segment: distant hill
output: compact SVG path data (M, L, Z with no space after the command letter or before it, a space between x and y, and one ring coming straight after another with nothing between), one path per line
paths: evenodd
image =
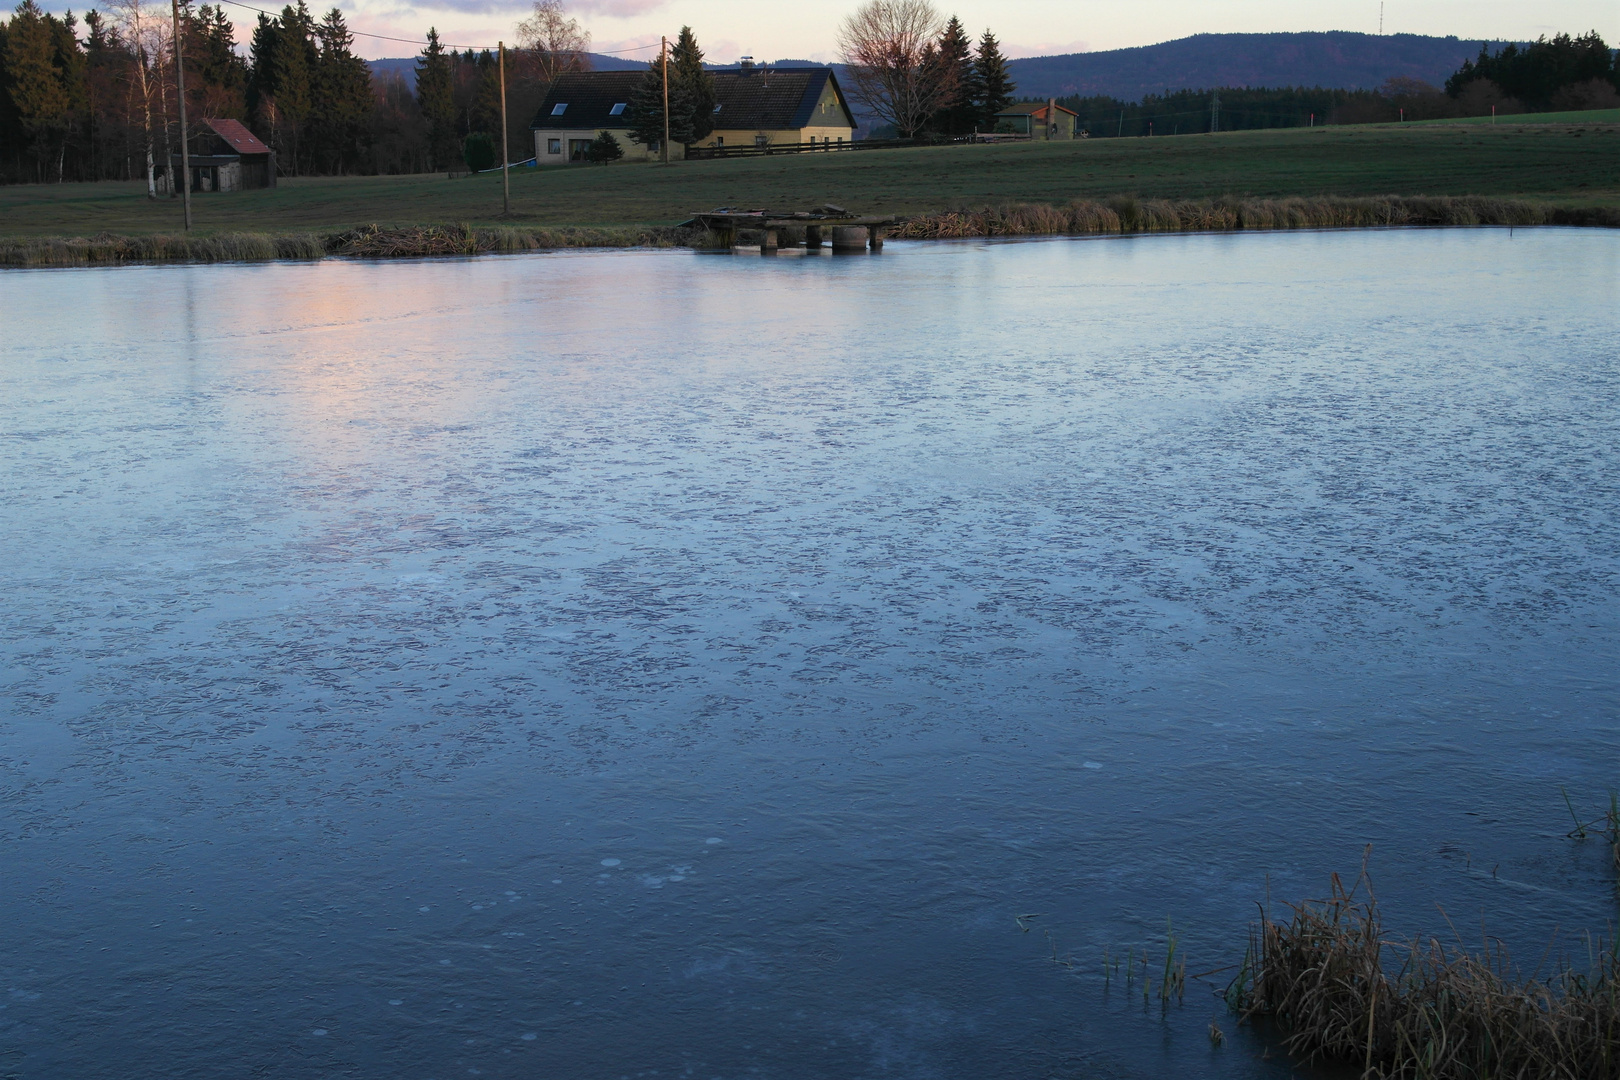
M1019 96L1105 95L1136 102L1149 93L1219 87L1279 87L1294 86L1373 90L1395 75L1416 78L1439 87L1463 62L1478 55L1482 41L1405 34L1379 35L1349 32L1314 33L1204 34L1144 47L1013 60L1009 65Z
M366 61L374 78L387 78L397 73L405 77L408 83L412 83L416 66L416 57L388 58ZM594 70L610 71L617 70L639 70L647 64L645 59L639 60L593 53L588 55L591 59Z

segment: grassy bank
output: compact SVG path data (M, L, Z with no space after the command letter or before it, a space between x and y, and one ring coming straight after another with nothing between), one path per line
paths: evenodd
M1521 200L1478 197L1444 198L1427 197L1164 200L1119 196L1102 202L1078 200L1064 204L1028 203L957 210L917 216L891 232L896 239L923 239L1410 226L1565 225L1620 227L1620 206L1575 207ZM700 230L664 226L590 227L479 226L459 224L446 226L368 227L335 233L179 235L64 237L0 239L0 266L54 267L141 262L207 262L315 259L329 257L396 258L469 255L577 248L706 246L707 239ZM745 230L740 242L758 242Z

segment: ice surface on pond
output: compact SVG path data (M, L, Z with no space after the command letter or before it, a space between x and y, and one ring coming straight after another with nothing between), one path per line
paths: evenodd
M1170 924L1194 972L1239 961L1256 900L1319 896L1331 871L1354 874L1367 842L1393 931L1450 935L1435 906L1539 956L1554 927L1602 932L1612 914L1612 874L1597 849L1565 842L1560 784L1597 817L1615 777L1620 587L1620 234L1575 230L1473 230L1176 237L1014 244L891 245L881 258L745 258L658 251L430 262L140 268L0 273L0 837L4 1069L19 1078L229 1075L251 1061L278 1076L966 1076L1027 1075L1285 1077L1292 1067L1241 1027L1212 1055L1207 995L1160 1012L1102 985L1102 955L1161 955Z

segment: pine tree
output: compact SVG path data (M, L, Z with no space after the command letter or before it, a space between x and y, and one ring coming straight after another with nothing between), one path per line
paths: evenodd
M87 123L89 110L87 57L78 39L78 24L70 9L60 18L47 17L53 48L52 60L57 79L63 90L66 107L57 163L58 182L62 182L68 153L73 150L75 157L75 173L78 179L84 179L78 160L78 152L88 145Z
M416 95L419 109L426 128L429 167L436 170L447 167L456 157L458 140L456 136L452 72L443 47L434 28L430 28L426 46L418 57L416 77Z
M943 134L954 136L971 133L976 128L979 118L974 102L973 92L977 82L971 44L959 20L953 16L941 34L938 44L938 61L943 77L953 84L954 88L944 107L932 118L929 125L932 129Z
M647 71L632 93L626 109L625 119L634 139L650 148L661 144L664 137L664 116L663 93L664 81L663 56L650 61ZM670 74L672 81L676 74L671 66ZM674 118L672 109L671 121L673 126Z
M273 136L269 117L273 110L275 93L274 80L277 47L280 41L279 24L265 13L260 13L249 45L249 67L246 94L246 106L249 119L256 133L268 142Z
M975 94L973 101L982 130L992 130L995 123L994 117L1010 104L1016 87L1011 79L1007 64L999 49L999 44L994 34L987 29L980 41L974 63L973 79Z
M703 67L704 55L690 26L683 26L670 56L672 141L689 144L700 142L714 131L714 112L717 101L713 78ZM675 134L675 107L678 96L680 104L680 135Z
M500 85L498 65L494 56L487 50L479 55L476 62L477 84L469 110L468 122L469 132L481 132L494 135L500 132Z
M245 114L246 66L235 51L234 30L221 5L203 4L194 16L182 5L188 96L197 117L242 118Z
M41 11L32 0L22 0L7 27L5 65L10 99L19 121L30 142L29 150L41 175L46 163L55 160L60 183L71 108L69 91L57 66L53 26L55 20Z
M373 105L370 71L365 62L351 52L353 39L340 10L334 7L325 16L315 32L320 47L314 80L316 92L312 118L318 153L325 171L342 173L357 167L366 154L366 135Z
M279 20L279 32L272 78L276 105L284 144L291 147L290 161L294 176L299 173L302 165L304 128L311 115L314 99L313 75L318 59L313 33L313 21L304 0L299 0L297 7L285 6Z
M599 130L597 137L591 143L587 152L588 159L595 163L605 164L623 158L623 149L610 130Z

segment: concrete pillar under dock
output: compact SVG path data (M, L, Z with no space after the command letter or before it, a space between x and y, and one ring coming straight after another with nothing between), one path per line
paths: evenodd
M834 252L852 252L866 250L869 238L869 230L862 226L835 226L833 230L832 245Z

